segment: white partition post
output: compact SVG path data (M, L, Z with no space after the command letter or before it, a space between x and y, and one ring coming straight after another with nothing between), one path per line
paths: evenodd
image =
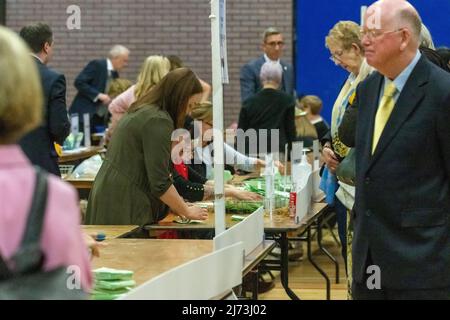
M312 170L313 172L318 169L320 168L320 150L319 146L320 144L319 140L314 140L313 145L313 159Z
M214 250L218 250L239 242L242 242L244 247L245 255L247 255L257 248L264 240L264 209L261 207L245 219L214 238Z
M80 131L79 124L79 114L73 114L70 116L71 122L71 133L76 137Z
M215 234L217 235L225 231L226 227L225 218L224 176L224 162L223 121L223 96L222 73L222 66L220 44L220 0L211 0L211 27L212 63L212 71L213 103L213 117L214 139L213 145L214 149L214 171L215 199L214 203L215 221Z
M90 117L89 113L85 113L87 114L83 114L84 124L84 146L86 147L90 147L91 145L91 132L92 128L90 128Z
M294 183L298 189L301 186L299 165L301 161L303 146L303 142L293 142L292 144L291 157L291 179L293 185Z
M243 244L240 242L199 258L168 271L138 287L126 294L121 300L208 300L220 296L229 291L234 287L241 284L242 280L243 261Z

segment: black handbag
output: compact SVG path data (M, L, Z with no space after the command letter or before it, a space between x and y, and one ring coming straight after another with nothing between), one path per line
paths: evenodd
M342 161L337 168L336 172L336 176L338 179L340 181L351 186L355 186L356 169L355 166L355 153L354 148L351 148L347 155Z

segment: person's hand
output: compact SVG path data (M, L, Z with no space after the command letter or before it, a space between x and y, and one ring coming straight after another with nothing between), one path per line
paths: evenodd
M84 232L83 233L83 239L85 243L86 246L90 249L91 253L92 256L96 257L100 257L100 249L101 247L105 247L107 245L104 243L102 243L95 240L97 234L88 234Z
M327 147L323 149L322 153L324 160L324 161L326 164L331 173L335 174L337 167L339 164L339 162L334 152L331 148Z
M261 169L261 168L265 167L266 164L264 160L258 159L257 158L255 165L256 172L257 171Z
M239 200L250 201L257 201L262 200L262 196L256 193L238 189L238 188L231 186L227 186L227 190L230 196Z
M184 213L185 218L192 220L206 220L208 217L208 213L207 209L201 208L197 206L193 205L194 206L189 206L187 211Z
M281 162L277 160L277 161L274 162L274 164L278 169L280 173L280 174L284 175L285 171L285 167Z
M98 100L102 102L104 105L108 105L111 101L111 98L106 94L101 93L101 94L98 95Z

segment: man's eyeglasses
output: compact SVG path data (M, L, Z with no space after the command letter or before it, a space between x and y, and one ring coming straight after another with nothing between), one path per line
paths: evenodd
M364 29L360 30L360 34L361 38L362 38L367 35L368 39L372 40L386 34L395 33L403 30L405 28L399 28L399 29L388 31L383 32L382 30L378 29Z
M266 42L265 44L272 47L276 47L277 46L282 47L284 46L284 42L280 41L276 42L277 41L274 41L270 42Z

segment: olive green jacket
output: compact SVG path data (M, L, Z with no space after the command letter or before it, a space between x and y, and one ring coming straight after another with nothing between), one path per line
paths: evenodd
M167 208L159 199L168 189L172 184L170 173L171 135L174 129L174 124L168 113L155 106L145 106L137 111L124 116L119 123L110 142L104 163L97 175L90 195L87 210L86 223L98 225L143 225L153 223L163 218L167 212Z

